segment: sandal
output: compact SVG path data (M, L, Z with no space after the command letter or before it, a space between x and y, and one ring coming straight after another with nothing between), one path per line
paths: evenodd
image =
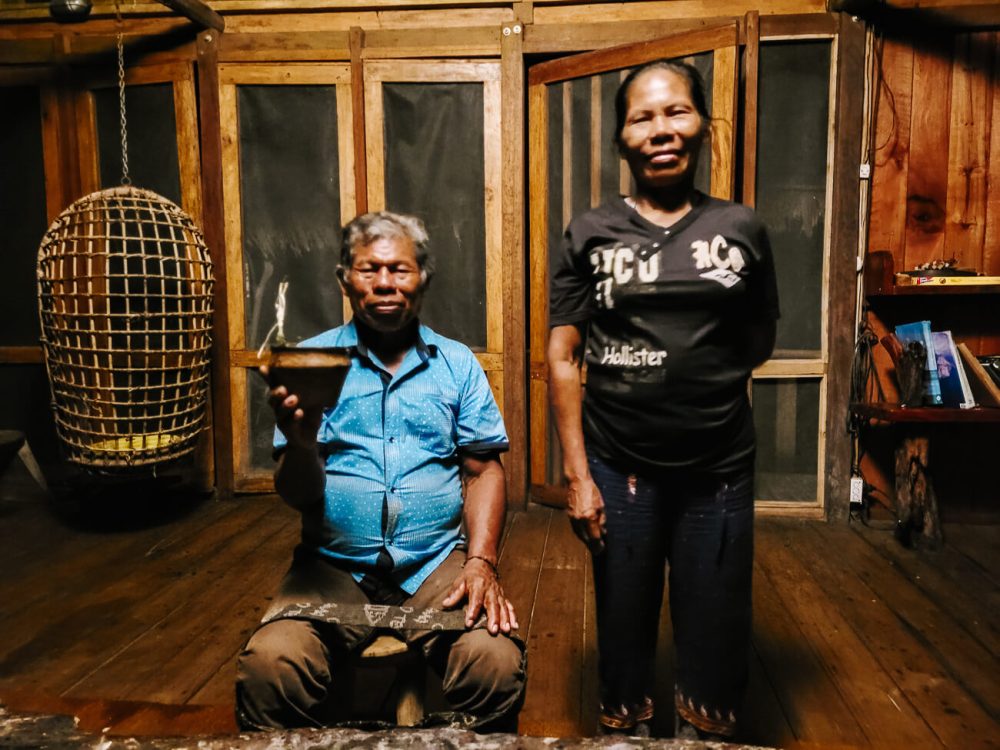
M610 709L601 704L600 724L602 728L614 732L620 732L633 729L639 724L648 724L654 716L654 703L652 698L646 696L641 703L630 707L622 704Z

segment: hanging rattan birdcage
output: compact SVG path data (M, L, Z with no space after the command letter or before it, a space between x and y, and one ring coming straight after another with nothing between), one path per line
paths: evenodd
M108 189L82 197L61 213L41 240L37 267L42 344L51 387L57 431L71 461L96 470L127 470L166 462L191 452L205 423L213 299L212 263L200 230L179 206L151 191L128 186Z

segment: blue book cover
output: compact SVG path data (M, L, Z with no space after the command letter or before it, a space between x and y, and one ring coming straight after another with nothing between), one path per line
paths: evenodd
M916 341L923 345L926 355L926 361L924 371L924 403L930 405L942 405L941 387L938 375L935 349L929 322L925 320L896 326L895 335L904 348L910 343Z

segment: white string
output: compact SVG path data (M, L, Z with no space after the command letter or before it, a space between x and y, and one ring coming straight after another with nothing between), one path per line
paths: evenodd
M269 330L260 348L257 353L257 359L261 358L271 339L272 335L276 333L274 342L278 345L284 345L286 341L284 331L284 325L286 310L286 294L289 282L283 281L279 283L276 301L275 303L276 321Z

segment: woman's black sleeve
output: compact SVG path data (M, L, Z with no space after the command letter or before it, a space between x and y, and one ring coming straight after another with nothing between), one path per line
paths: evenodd
M564 234L561 246L549 254L549 327L575 324L588 320L594 313L592 279L592 274L578 242L574 238L572 223Z

